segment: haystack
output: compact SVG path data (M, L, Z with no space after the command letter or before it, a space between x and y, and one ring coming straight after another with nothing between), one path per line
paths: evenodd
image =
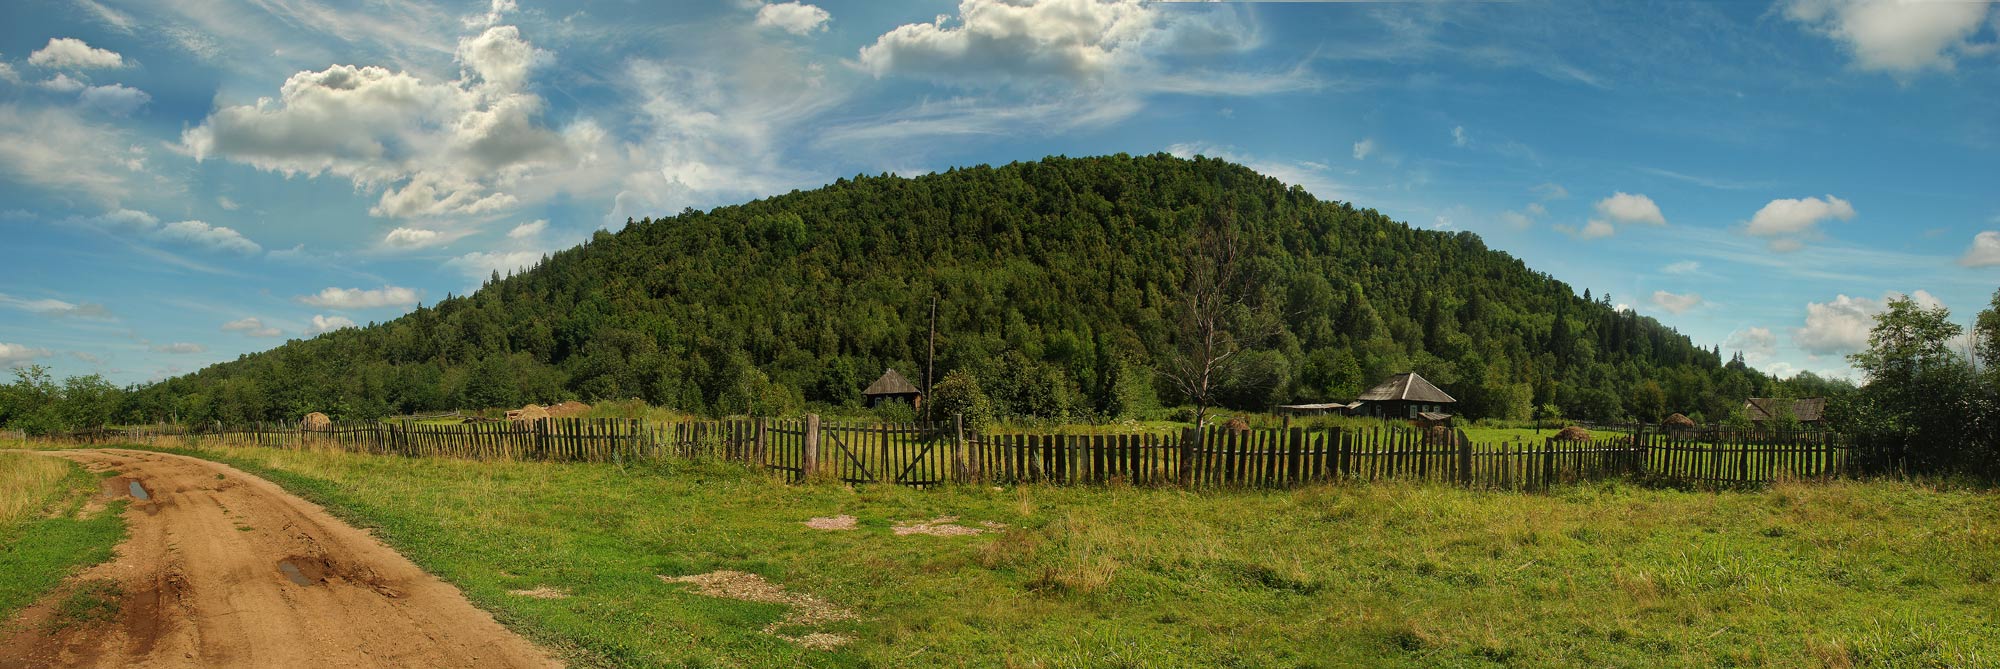
M546 409L538 405L530 404L521 409L507 412L507 420L521 422L537 422L549 418L550 414Z
M332 422L328 416L319 412L313 412L304 416L301 423L301 429L307 431L327 431L331 429Z
M1558 432L1554 438L1556 441L1591 441L1591 434L1586 430L1578 426L1567 426Z
M588 413L591 409L590 405L575 401L567 401L551 406L546 409L549 417L560 418L580 417Z
M1229 420L1224 423L1224 427L1230 431L1241 432L1249 430L1250 427L1246 419L1241 416L1232 416Z
M1694 421L1680 413L1673 413L1662 422L1662 427L1669 430L1685 430L1697 427Z

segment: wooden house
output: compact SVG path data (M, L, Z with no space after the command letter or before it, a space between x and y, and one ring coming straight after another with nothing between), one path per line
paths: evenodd
M1457 401L1415 372L1406 372L1393 376L1358 396L1359 407L1353 412L1358 415L1386 418L1417 419L1420 413L1448 414Z
M921 391L894 369L889 369L863 391L864 404L868 407L873 408L886 401L900 401L909 403L912 408L920 408L923 397Z
M1826 398L1785 399L1787 398L1748 398L1744 407L1745 414L1751 422L1762 425L1776 419L1788 405L1793 418L1800 426L1818 426L1824 423Z

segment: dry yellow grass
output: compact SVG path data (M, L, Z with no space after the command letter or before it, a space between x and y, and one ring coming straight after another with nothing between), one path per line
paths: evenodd
M62 487L63 480L69 473L68 463L51 457L28 453L0 453L0 528L10 527L43 513Z

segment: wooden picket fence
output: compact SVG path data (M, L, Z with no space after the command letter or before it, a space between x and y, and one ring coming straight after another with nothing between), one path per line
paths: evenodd
M1556 484L1621 476L1714 485L1745 484L1900 472L1900 459L1829 432L1646 432L1587 441L1475 443L1459 430L1292 428L1237 430L1218 428L1147 434L977 433L957 421L925 424L842 424L809 416L799 419L742 419L655 424L636 420L577 418L433 425L408 423L340 422L313 430L291 423L143 427L75 432L61 438L87 444L150 442L167 437L204 439L220 444L289 448L329 448L366 454L504 460L599 462L710 458L748 463L797 481L817 476L858 484L885 483L922 487L947 483L1013 483L1175 485L1190 487L1282 487L1322 481L1421 480L1482 488L1536 490Z

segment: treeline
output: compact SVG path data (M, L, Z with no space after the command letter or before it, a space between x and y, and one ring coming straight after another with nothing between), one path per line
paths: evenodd
M120 411L128 420L291 419L311 410L352 418L565 400L630 399L706 414L780 413L859 402L859 391L888 367L923 385L932 301L936 299L936 374L975 379L999 414L1068 419L1129 416L1185 402L1156 372L1178 336L1173 326L1195 228L1220 216L1241 228L1256 289L1247 306L1278 325L1247 352L1218 397L1226 408L1261 409L1280 402L1346 400L1389 374L1415 369L1460 399L1459 411L1470 416L1527 419L1539 411L1588 420L1656 420L1673 411L1720 420L1750 396L1786 393L1774 380L1657 322L1537 272L1470 233L1420 230L1346 203L1327 202L1233 163L1159 155L1068 158L968 168L914 178L868 176L716 210L638 221L546 258L534 268L384 323L328 333L130 391Z
M1908 298L1892 301L1871 331L1868 350L1848 357L1855 367L1867 375L1868 382L1858 391L1830 405L1831 419L1860 438L1899 446L1908 454L1909 466L1916 473L1969 475L1992 480L2000 477L2000 291L1996 291L1988 308L1978 314L1970 334L1953 320L1944 306L1925 307ZM1955 348L1969 338L1971 351Z

